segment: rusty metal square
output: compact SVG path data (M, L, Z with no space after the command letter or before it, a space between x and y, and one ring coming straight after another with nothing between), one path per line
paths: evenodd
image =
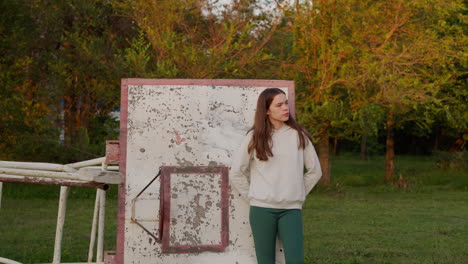
M167 167L163 166L161 169L161 196L160 223L161 245L162 253L198 253L206 251L217 252L223 252L228 245L229 241L229 223L228 216L229 212L228 179L228 167ZM219 224L219 234L214 243L207 243L208 241L202 237L197 237L196 223L199 227L201 222L212 226ZM211 213L215 212L215 217L208 219L200 219L200 214L204 216L209 213L202 210L207 207L200 206L200 203L209 205L209 208L214 208ZM182 221L185 228L181 234L174 234L175 227L174 226L177 221ZM216 205L210 200L211 196L208 194L219 195L219 201ZM208 228L199 236L205 235L213 238L213 231ZM174 207L171 208L171 203L181 209L181 215L174 215ZM174 200L178 198L178 194L182 196L182 202L190 202L185 205L180 203L176 204ZM193 193L193 199L189 198Z

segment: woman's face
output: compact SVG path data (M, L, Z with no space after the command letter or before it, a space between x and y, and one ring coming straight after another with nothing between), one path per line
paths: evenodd
M267 112L267 114L272 122L272 123L283 122L287 121L289 118L289 112L288 101L285 95L281 93L275 96Z

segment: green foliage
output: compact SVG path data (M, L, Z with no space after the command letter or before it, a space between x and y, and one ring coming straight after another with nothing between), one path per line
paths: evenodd
M345 106L343 101L332 100L328 101L329 100L324 101L319 104L315 104L306 98L304 98L297 103L299 114L298 121L306 127L311 133L314 138L318 138L325 130L332 136L343 138L352 139L356 136L355 130L353 130L351 113Z
M154 78L219 78L294 79L296 86L296 111L300 122L317 138L324 134L339 139L358 140L362 134L372 138L385 128L386 115L394 111L397 133L422 137L436 130L459 139L468 129L467 55L467 5L461 0L372 1L368 0L298 1L296 5L288 5L286 1L275 1L278 8L273 12L263 8L260 2L252 0L237 0L217 13L212 1L147 1L97 1L75 0L31 1L1 1L0 37L0 159L63 161L102 155L104 139L117 138L116 123L108 115L119 107L120 79L131 77ZM65 146L61 146L59 140L61 129L65 131Z
M119 56L116 56L116 60L120 62L120 66L125 69L127 69L127 76L136 78L137 77L151 77L153 69L149 63L151 62L151 54L150 50L151 44L146 40L144 32L140 31L139 35L131 40L130 41L130 46L123 51ZM171 75L165 75L168 76L173 76Z
M376 133L379 127L383 127L383 108L396 114L397 127L409 122L420 129L413 131L418 135L427 134L440 113L446 115L448 121L451 117L447 110L441 112L441 108L447 108L437 96L441 88L449 86L460 71L450 66L455 62L461 63L466 60L458 43L466 43L466 36L459 34L465 19L462 10L466 9L460 1L448 1L443 5L447 8L429 8L425 1L404 2L366 1L316 1L313 5L307 1L302 2L288 13L292 23L291 30L294 35L294 60L290 68L294 72L299 95L298 101L305 106L300 108L307 117L301 117L315 133L327 133L340 138L348 138L349 129L359 134ZM322 110L310 111L310 108L324 108L331 100L342 107L343 111L351 112L351 122L347 115L335 114L325 114ZM460 104L456 98L452 98L461 109L455 111L453 119L459 127L463 127L466 103ZM363 119L369 112L375 113L374 118ZM332 107L327 113L332 113L336 108ZM442 21L451 21L450 25Z
M385 119L385 109L379 105L374 102L369 102L369 103L361 105L357 110L352 112L354 116L353 115L353 120L357 121L360 129L364 134L369 135L377 135L379 130L382 126Z
M251 69L258 63L266 60L271 57L261 50L270 37L268 33L273 31L276 25L268 26L268 16L254 14L253 9L256 5L256 1L238 0L232 5L226 6L227 9L218 14L213 13L209 2L200 3L194 0L186 1L156 1L140 0L131 2L123 2L119 5L122 12L136 21L152 48L150 52L141 49L148 44L139 44L143 38L142 36L132 43L132 47L126 53L127 59L133 57L137 54L144 54L141 63L133 65L126 63L134 70L148 60L147 55L151 55L152 66L141 70L155 78L229 78L249 76Z
M91 153L97 153L100 157L105 156L105 140L115 140L119 139L120 130L120 122L114 118L108 115L104 115L102 116L97 116L90 121L89 127L89 131L93 131L92 137L89 138L89 142L90 142L88 151Z
M444 86L439 93L438 96L441 100L440 106L440 110L437 114L437 119L442 127L448 128L449 133L454 136L459 137L460 134L468 130L468 90L466 67L459 73L458 79L454 80L452 85Z
M130 21L117 15L112 4L107 1L96 1L68 0L66 1L25 1L1 2L0 7L5 15L1 18L0 29L2 37L0 41L0 79L3 84L0 91L0 109L2 113L0 120L0 159L29 160L37 160L54 162L75 160L103 154L102 141L97 145L90 145L101 131L95 127L89 130L91 121L98 117L106 116L119 106L120 97L119 80L125 69L117 68L113 60L120 50L126 47L125 37L133 35L133 28L129 25ZM60 130L65 130L65 146L61 146L59 140ZM99 134L99 141L106 137ZM58 150L65 153L57 155Z
M0 88L0 159L22 159L21 149L18 145L37 142L39 138L51 136L57 131L49 125L48 119L51 115L48 106L50 102L46 91L41 89L42 84L38 78L37 68L42 64L33 43L40 37L34 26L34 20L29 16L23 13L28 7L23 1L4 2L0 3L0 12L3 14L0 19L0 55L0 80L3 84Z

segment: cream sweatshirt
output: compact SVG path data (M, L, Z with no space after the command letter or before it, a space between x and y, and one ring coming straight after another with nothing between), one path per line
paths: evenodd
M305 149L299 148L299 142L298 132L294 129L284 124L279 130L273 131L272 138L272 149L273 157L269 157L267 161L261 161L256 157L255 152L248 154L248 146L252 138L253 131L250 131L244 138L238 150L234 153L231 164L230 175L229 174L231 184L238 190L241 195L249 201L251 206L280 209L301 209L306 196L318 182L322 174L318 158L312 143L307 138L307 143ZM307 171L304 175L304 164Z

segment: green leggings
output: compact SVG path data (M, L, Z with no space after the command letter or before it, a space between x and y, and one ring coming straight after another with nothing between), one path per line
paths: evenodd
M283 245L286 262L286 264L304 264L303 241L303 236L302 213L300 209L275 209L252 206L250 208L250 223L253 235L258 264L275 264L276 248L276 236L279 235Z

